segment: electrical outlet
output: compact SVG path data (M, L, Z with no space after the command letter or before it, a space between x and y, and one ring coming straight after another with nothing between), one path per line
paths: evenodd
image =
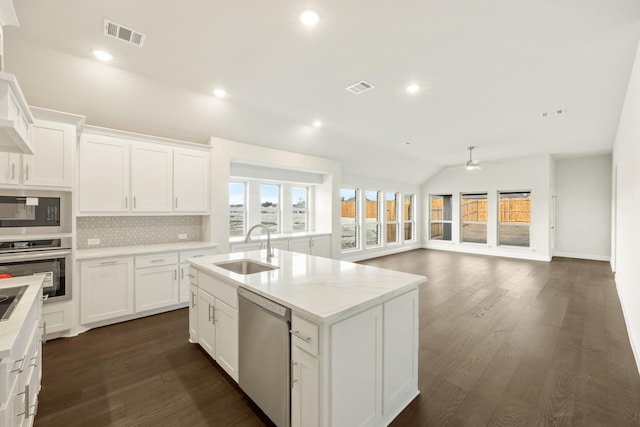
M87 242L88 245L99 245L100 243L100 239L98 238L89 238Z
M182 240L187 239L187 234L179 234L178 237L178 239Z

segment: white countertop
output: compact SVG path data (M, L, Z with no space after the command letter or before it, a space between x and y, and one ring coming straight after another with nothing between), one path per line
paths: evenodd
M321 323L331 323L416 288L427 280L426 277L412 274L286 251L274 250L275 257L268 263L266 257L266 250L261 250L208 256L189 260L192 266L226 282L242 286ZM249 275L236 274L213 264L238 259L249 259L278 266L278 269Z
M24 276L0 280L0 294L2 289L27 285L29 286L21 298L8 319L4 321L0 321L0 359L10 356L15 345L16 341L22 330L27 316L36 298L42 298L42 293L41 289L45 275L39 273L38 275Z
M155 253L187 250L207 248L215 248L219 245L217 243L197 241L184 242L144 245L131 246L113 247L106 247L86 249L80 249L76 251L76 260L86 259L99 258L115 256L122 256L149 253Z
M327 235L332 234L328 232L314 232L300 232L271 234L271 240L275 240L295 238L300 238ZM250 241L260 241L267 240L267 234L260 234L260 230L258 230L253 234L251 236ZM229 243L244 243L245 237L247 236L237 236L229 238Z

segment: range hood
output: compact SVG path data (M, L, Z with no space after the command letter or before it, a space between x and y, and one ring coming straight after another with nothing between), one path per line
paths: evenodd
M27 104L20 88L14 75L6 72L0 72L0 151L9 152L15 152L29 154L34 154L32 147L30 136L33 123L33 117Z

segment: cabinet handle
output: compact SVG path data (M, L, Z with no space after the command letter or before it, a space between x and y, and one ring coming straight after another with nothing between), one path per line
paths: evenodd
M29 385L25 385L25 391L17 394L18 395L24 394L25 396L25 411L22 413L17 414L18 416L23 415L27 418L30 416L29 410L30 406L29 399Z
M134 196L133 199L133 207L135 210L136 206L136 196Z
M174 269L174 280L177 280L177 269Z
M310 343L312 339L311 337L307 337L301 334L299 330L290 330L290 333L295 336L301 339L307 343Z
M192 308L195 308L196 306L196 300L195 296L196 296L194 292L192 292Z
M22 373L23 371L26 356L18 360L14 361L14 365L18 362L20 362L20 367L16 369L11 370L10 373L14 373L17 372Z
M100 262L100 265L113 265L117 263L119 261L103 261L105 262Z
M187 273L187 277L192 278L196 277L195 276L195 275L189 273L188 275Z
M41 342L44 343L46 342L46 338L47 330L46 322L43 322L42 327L43 331L42 333Z
M37 363L38 356L36 354L36 356L31 358L30 360L34 361L33 362L33 363L28 366L31 367L37 367L38 364Z
M184 268L181 268L181 279L184 280Z
M15 171L15 165L16 167L15 163L12 163L12 180L15 180L16 176Z
M128 208L128 196L125 196L125 200L124 198L125 204L125 208Z
M178 206L178 199L176 196L175 201L175 207L177 210Z
M294 385L297 381L297 379L295 379L295 372L294 368L297 364L298 363L292 360L291 363L291 370L290 375L291 381L290 388L293 389L294 387Z
M209 304L209 321L214 324L215 324L215 308Z
M166 260L164 259L155 259L150 261L153 263L162 262Z

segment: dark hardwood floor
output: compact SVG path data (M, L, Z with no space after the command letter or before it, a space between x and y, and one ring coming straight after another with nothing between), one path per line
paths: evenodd
M419 395L391 426L558 426L640 426L640 379L630 347L609 263L558 258L548 263L422 250L362 262L368 265L427 275L430 280L420 289L420 328ZM44 344L44 378L35 426L263 426L265 422L232 381L198 347L187 342L188 312L184 309L89 331L75 338L53 340Z

